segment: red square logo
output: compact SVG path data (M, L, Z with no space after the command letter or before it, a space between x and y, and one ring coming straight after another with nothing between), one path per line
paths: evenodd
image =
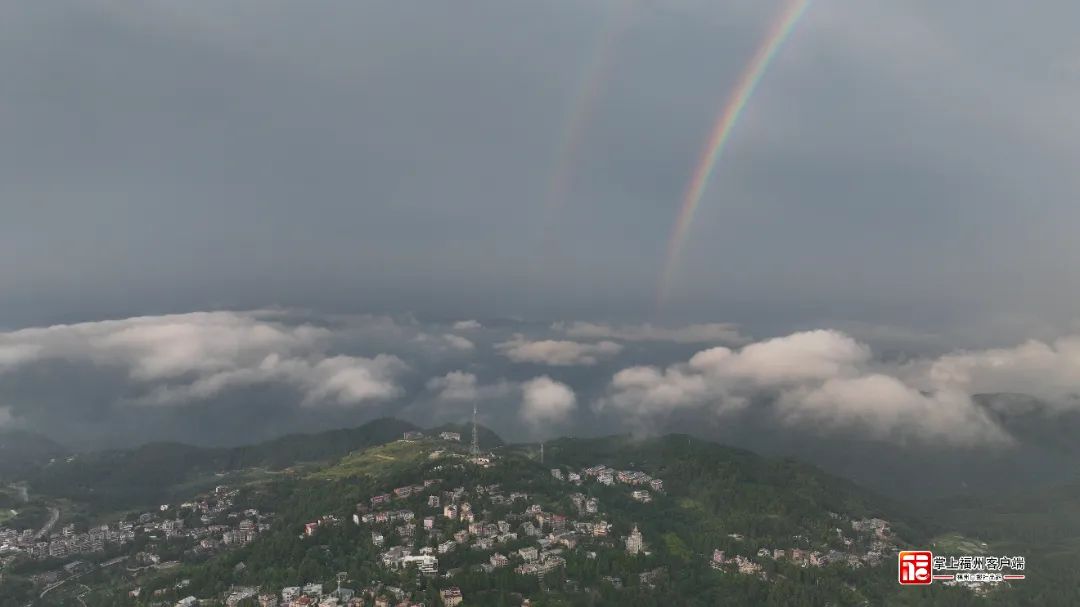
M904 585L930 585L933 580L932 568L933 556L931 551L901 551L898 556L899 568L899 584Z

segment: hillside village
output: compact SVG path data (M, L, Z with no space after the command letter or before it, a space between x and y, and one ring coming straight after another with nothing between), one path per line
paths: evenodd
M379 474L408 483L364 484L374 489L350 506L280 527L274 514L242 503L240 489L221 486L197 498L81 532L68 525L44 541L26 542L27 532L0 531L6 551L35 559L73 557L89 552L120 554L123 569L133 576L179 568L172 582L145 590L138 581L124 590L130 604L155 606L374 607L468 604L478 576L513 581L518 598L514 605L530 605L526 594L555 587L562 593L618 592L631 586L641 592L666 584L671 575L672 534L654 531L680 500L669 495L665 480L642 470L596 462L572 466L553 462L540 473L537 452L523 460L521 451L483 451L463 445L459 432L443 432L431 437L410 430L399 441L351 455L309 478L350 485L350 474ZM826 539L796 535L780 546L766 547L746 529L730 533L723 545L697 557L704 570L720 575L747 577L771 584L779 563L802 568L877 567L896 552L900 543L887 520L829 513L833 526ZM321 575L279 586L243 583L244 561L235 562L235 583L208 595L190 582L187 567L247 546L272 530L290 535L303 551L327 549L327 543L347 535L371 566L362 575L342 571L334 584ZM40 585L55 586L91 572L93 565L77 559L34 578ZM603 574L580 577L572 572L604 560Z
M212 491L177 505L162 504L156 510L130 516L112 523L92 526L80 532L76 524L67 524L58 532L46 535L40 531L0 529L0 556L6 564L22 556L43 563L63 563L50 569L32 575L31 580L48 590L59 587L67 580L82 577L99 569L121 566L129 573L144 571L164 571L178 567L184 561L209 557L213 554L247 545L259 535L271 529L272 514L235 505L239 490L225 486L218 486ZM131 599L141 597L141 587L130 589ZM182 580L177 586L184 587Z
M601 552L619 551L629 556L650 555L649 542L637 526L618 531L609 521L602 502L585 494L589 486L623 487L627 497L640 504L649 504L664 493L664 481L639 470L617 470L602 463L582 468L551 467L550 476L562 490L553 495L535 495L499 484L447 487L442 479L434 476L413 484L389 487L356 504L350 521L328 514L304 524L301 536L316 543L322 528L350 524L364 529L371 545L377 549L382 574L358 589L339 587L325 591L319 583L283 588L278 594L256 594L252 588L230 597L257 597L262 607L353 607L372 605L378 607L423 605L412 600L408 582L418 576L441 582L440 599L443 605L459 605L468 598L452 582L467 569L489 575L501 570L541 579L562 570L570 554L595 560ZM813 550L803 537L792 538L804 547L760 549L752 555L730 554L716 549L708 563L717 572L765 577L763 561L783 559L803 567L820 567L833 563L854 567L875 566L898 549L887 521L880 519L849 520L835 513L837 539L847 550ZM435 449L429 456L432 472L497 465L500 457L491 453L469 455L448 449ZM642 572L636 582L647 587L667 575L664 567ZM607 576L602 582L621 589L623 578ZM457 433L443 433L439 440L460 441ZM569 503L570 509L545 506L540 503ZM403 440L416 441L424 437L412 432Z
M314 604L322 606L362 605L365 597L375 605L401 604L397 586L390 585L403 571L412 570L421 575L449 579L462 572L461 567L446 567L446 561L456 562L455 553L466 552L485 555L486 560L475 567L486 574L507 567L519 575L543 577L565 565L566 551L578 551L593 559L599 550L623 549L630 555L646 553L646 543L637 527L623 537L616 537L598 499L572 489L593 482L605 485L623 484L632 498L645 504L652 500L652 492L663 492L663 481L634 470L615 470L601 464L578 471L552 468L551 478L565 483L573 511L556 511L531 501L526 492L507 490L497 484L445 488L440 478L425 479L421 483L390 488L358 504L350 522L369 530L372 545L381 549L379 561L386 573L383 579L358 591L339 590L325 594L283 589L279 605L291 607ZM433 471L470 466L490 467L499 459L491 453L466 455L440 448L430 453L430 460L443 462L432 466ZM302 535L313 538L323 526L344 524L330 514L305 524ZM451 587L440 592L444 604L455 605L463 598L459 589ZM460 441L460 434L446 432L438 437L445 441ZM408 433L404 441L421 440L420 433ZM263 605L275 604L264 596L260 600Z

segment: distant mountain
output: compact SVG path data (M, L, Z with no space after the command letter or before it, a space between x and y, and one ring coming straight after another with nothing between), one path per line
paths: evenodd
M146 507L166 499L181 485L194 482L211 483L217 475L256 468L276 471L299 464L335 460L354 450L399 439L405 432L419 429L415 425L398 419L381 418L358 427L311 434L293 434L253 445L231 448L206 448L178 443L151 443L133 449L101 451L74 455L40 467L26 475L35 492L110 507Z
M52 459L66 457L69 452L62 446L41 434L18 430L0 430L0 479L13 479L22 476L35 467L46 464Z
M264 467L279 469L304 462L322 461L339 458L352 451L402 438L405 432L419 430L414 424L394 418L380 418L354 428L339 429L310 434L292 434L253 445L229 449L230 458L229 465L230 469L254 467Z

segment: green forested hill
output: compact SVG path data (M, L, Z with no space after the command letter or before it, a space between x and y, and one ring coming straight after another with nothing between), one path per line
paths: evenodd
M358 427L313 434L294 434L254 445L231 448L206 448L177 443L153 443L132 449L94 452L75 455L38 468L27 475L35 493L72 500L105 509L115 508L148 507L178 494L185 484L200 480L213 484L215 475L257 468L276 470L302 463L334 460L354 450L399 439L405 431L418 429L413 424L392 418L378 419Z
M468 427L438 428L419 441L396 441L411 424L381 419L363 427L321 435L287 437L271 443L236 449L210 450L175 444L152 444L137 450L80 457L46 472L36 484L66 496L101 502L170 494L189 499L198 489L190 480L200 474L240 490L237 506L271 514L272 526L247 546L192 553L189 542L165 550L183 563L173 570L128 573L120 570L81 579L92 590L81 597L87 606L146 605L155 601L126 596L131 587L160 591L168 603L188 595L221 602L229 588L249 586L271 592L312 582L332 587L342 572L348 586L376 593L387 587L399 588L413 600L437 605L439 589L460 586L469 606L517 606L526 595L538 606L783 605L1074 605L1080 598L1070 564L1078 546L1080 492L1073 487L1037 495L1014 495L993 501L954 499L915 507L878 496L850 482L791 459L769 458L682 435L643 439L624 436L546 441L542 463L539 444L504 445L491 433L481 441L494 455L492 466L477 466L468 459ZM966 546L981 546L984 552L1026 555L1032 565L1030 580L981 595L956 587L902 588L896 582L895 549L932 548L942 554ZM471 528L466 522L447 518L427 498L438 495L444 505L456 489L474 506L478 523L505 523L520 536L504 544L477 547L472 531L458 548L438 556L440 577L422 577L413 569L396 570L382 565L382 555L390 546L407 546L416 554ZM536 518L530 509L564 518L582 544L563 551L557 572L543 577L514 573L518 550L538 541L523 534L523 524ZM370 498L404 487L424 487L376 509L413 512L418 527L425 516L435 517L435 528L404 537L400 522L354 524L352 517L370 506ZM583 473L599 466L611 471L634 471L662 481L662 488L616 481L607 485ZM288 474L217 476L222 471L282 467L306 461L307 465ZM628 555L624 543L633 528L640 529L648 553ZM510 566L484 572L479 570L496 552L513 557ZM440 440L433 435L442 429L463 433L461 442ZM329 520L311 538L303 534L305 522ZM600 536L575 526L604 523L610 531ZM714 550L724 551L728 562L718 569L710 565ZM868 521L884 519L885 535L864 529ZM759 568L746 574L737 571L736 556ZM648 486L650 502L632 495ZM63 604L65 593L58 592L49 604ZM597 508L589 512L582 500L596 500ZM374 544L375 531L384 535L384 545ZM811 553L828 560L810 565ZM571 482L571 473L583 475L581 482ZM175 584L188 579L182 595ZM528 497L506 501L515 492Z
M870 492L849 481L825 473L819 469L789 458L767 458L745 450L732 448L682 435L668 436L644 440L625 436L596 439L562 439L545 444L547 459L577 466L605 463L610 466L647 469L663 479L669 492L683 496L684 504L697 510L729 518L738 518L748 513L769 515L747 523L762 526L756 531L780 533L804 528L813 521L825 524L829 511L860 517L878 516L893 521L909 541L917 542L941 530L932 524L924 524L919 516L913 517L898 503Z
M838 605L917 604L924 599L952 605L979 604L968 591L940 587L897 593L894 561L856 568L845 565L801 567L786 560L758 557L758 551L801 547L808 551L865 554L867 540L852 532L852 521L868 517L893 517L893 505L851 484L794 461L769 459L678 435L641 441L622 437L559 440L545 444L545 463L539 463L537 445L499 447L492 467L473 466L460 457L468 445L432 440L398 442L354 452L330 466L310 470L308 474L250 486L244 499L261 511L275 511L275 528L252 544L149 582L152 587L166 587L177 577L192 580L184 592L203 598L219 596L235 584L277 590L316 581L331 586L337 573L346 572L350 588L397 586L426 604L438 604L437 590L452 585L462 588L471 606L517 606L523 596L533 597L533 605ZM460 486L484 521L510 521L517 530L524 510L532 505L574 520L604 520L612 531L602 539L586 539L581 549L565 551L562 572L542 578L514 574L511 567L486 573L472 570L497 551L505 554L536 541L523 538L488 549L462 547L440 557L440 571L457 570L452 578L419 579L414 572L393 572L380 565L380 555L387 547L404 542L393 526L353 525L351 517L371 496L438 478L430 493L437 496ZM664 482L664 491L653 491L650 504L631 498L632 486L616 483L608 487L591 479L579 485L552 477L552 467L568 472L599 464L643 472ZM394 500L391 509L408 509L420 517L435 514L442 540L466 523L448 522L420 495ZM755 559L764 566L760 575L714 570L709 563L714 549ZM892 542L904 545L925 540L923 527L909 520L890 518ZM627 556L623 539L637 525L648 546L648 555ZM512 505L491 501L480 488L496 485L501 496L520 491L529 497ZM311 538L301 537L304 523L329 515L342 522L325 525ZM574 494L598 500L598 511L590 516L573 504ZM372 544L373 528L387 534L382 548ZM421 533L414 548L440 542ZM639 576L659 571L648 585ZM624 588L615 588L607 579L619 579ZM856 544L844 546L845 536Z

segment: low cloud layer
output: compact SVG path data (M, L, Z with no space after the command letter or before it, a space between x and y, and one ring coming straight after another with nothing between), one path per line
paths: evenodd
M133 380L144 381L178 378L190 374L203 374L254 366L271 354L290 355L317 349L329 339L331 333L325 329L307 325L290 327L263 319L263 313L210 312L136 318L26 329L0 334L0 372L38 361L52 359L83 360L97 364L122 366L128 370Z
M504 398L516 392L519 388L515 383L504 379L498 380L491 383L482 383L475 374L461 371L451 371L443 375L430 379L426 384L427 389L434 394L437 401L450 402L478 401Z
M863 432L876 439L943 441L959 444L1008 443L1012 439L973 402L971 394L943 384L925 392L875 368L870 348L837 331L810 331L750 344L739 350L719 347L699 352L688 361L665 368L642 366L622 370L614 376L607 396L599 402L600 409L612 407L639 417L655 417L679 410L700 408L721 415L731 414L756 402L772 408L779 422L809 429Z
M428 390L436 393L436 399L446 401L470 401L478 399L477 378L475 374L459 371L452 371L443 376L433 378L426 383Z
M276 354L270 354L255 367L226 370L202 377L191 383L161 387L148 396L136 399L136 403L171 404L186 403L211 397L233 388L275 382L293 386L301 391L304 397L301 403L306 406L329 405L349 406L369 402L390 400L403 394L403 390L396 382L397 376L408 368L397 356L381 355L371 358L338 355L318 360L295 358L282 358Z
M563 333L569 337L579 339L614 339L624 341L659 342L668 342L690 344L708 343L723 344L741 344L747 340L740 334L737 325L726 323L714 323L696 324L678 327L660 327L649 324L615 326L601 323L579 322L555 323L552 328Z
M422 333L414 339L417 343L436 350L446 350L468 352L475 348L475 344L470 340L461 336L449 333L438 335L434 335Z
M925 379L929 384L948 386L970 393L989 393L1010 392L1031 395L1061 407L1080 408L1080 335L1071 335L1049 342L1031 340L1015 347L960 352L941 357L930 365Z
M88 419L104 440L116 419L158 419L160 435L174 437L167 426L180 417L232 420L267 409L265 434L301 418L319 424L355 423L377 415L401 415L411 420L460 419L473 401L509 436L531 436L574 420L586 432L665 427L673 420L736 424L745 419L763 420L784 431L825 438L840 435L897 442L963 446L1002 446L1018 441L1003 424L1023 406L1025 415L1080 411L1080 336L1025 342L1015 347L957 351L937 357L882 358L868 345L837 329L806 331L736 346L714 345L687 356L685 348L625 348L619 341L689 343L701 330L585 324L555 325L505 321L484 325L421 321L409 316L325 316L282 310L199 312L30 328L0 333L0 425L77 434ZM991 408L978 394L1018 393L1039 399L994 399ZM712 337L736 335L730 325L710 324ZM521 363L548 366L541 375ZM453 332L457 330L473 330L468 339Z
M0 373L11 372L35 363L53 361L87 364L121 370L129 377L135 392L123 399L133 404L178 404L211 397L233 388L276 382L293 387L301 393L303 405L352 405L395 398L403 392L395 380L408 367L399 357L387 355L364 357L327 354L333 332L310 324L290 325L275 320L272 312L212 312L136 318L28 329L0 334Z
M522 363L531 363L555 366L588 366L597 364L601 360L615 356L623 350L621 345L611 341L588 343L564 340L530 340L519 334L511 339L497 345L497 349L511 361Z

